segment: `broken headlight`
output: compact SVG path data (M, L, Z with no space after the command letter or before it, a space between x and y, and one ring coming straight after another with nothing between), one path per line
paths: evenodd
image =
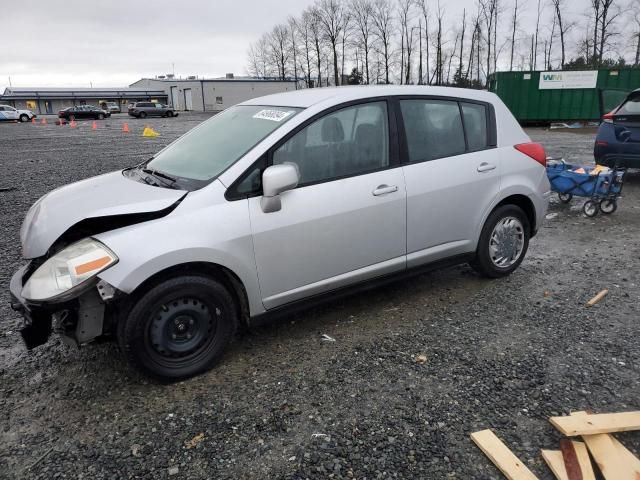
M91 238L86 238L65 248L44 262L31 276L23 287L22 295L25 299L34 301L57 300L83 288L97 274L115 264L118 260L117 256L103 244Z

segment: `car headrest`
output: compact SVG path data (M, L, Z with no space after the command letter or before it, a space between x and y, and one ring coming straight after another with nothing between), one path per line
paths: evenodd
M335 117L331 116L325 119L322 124L321 130L322 142L342 142L344 139L344 131L341 123L339 119Z

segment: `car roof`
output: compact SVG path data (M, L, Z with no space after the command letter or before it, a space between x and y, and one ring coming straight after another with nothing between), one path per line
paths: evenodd
M326 101L330 104L337 104L367 98L387 96L418 95L427 95L459 98L491 102L495 100L495 95L486 91L451 87L420 86L408 85L367 85L365 86L350 86L303 89L264 96L245 101L240 105L256 105L283 106L307 108L315 104Z

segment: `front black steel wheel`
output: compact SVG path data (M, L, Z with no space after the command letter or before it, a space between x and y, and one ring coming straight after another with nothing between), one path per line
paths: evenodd
M174 381L190 377L209 369L218 361L237 328L237 312L233 298L222 284L205 276L184 276L167 280L148 291L135 303L128 316L120 322L118 333L120 345L130 364L149 376L164 381Z

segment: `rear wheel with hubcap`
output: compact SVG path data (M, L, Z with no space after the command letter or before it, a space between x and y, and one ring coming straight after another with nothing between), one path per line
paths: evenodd
M520 265L527 251L530 237L530 225L526 215L521 208L515 205L503 205L492 212L485 223L479 239L475 260L470 265L482 275L492 278L499 278L510 274Z
M120 322L118 330L119 343L130 364L149 376L162 381L174 381L190 377L209 369L218 361L237 328L237 311L232 297L224 286L211 278L200 276L181 276L164 281L141 296L131 309L128 316Z

